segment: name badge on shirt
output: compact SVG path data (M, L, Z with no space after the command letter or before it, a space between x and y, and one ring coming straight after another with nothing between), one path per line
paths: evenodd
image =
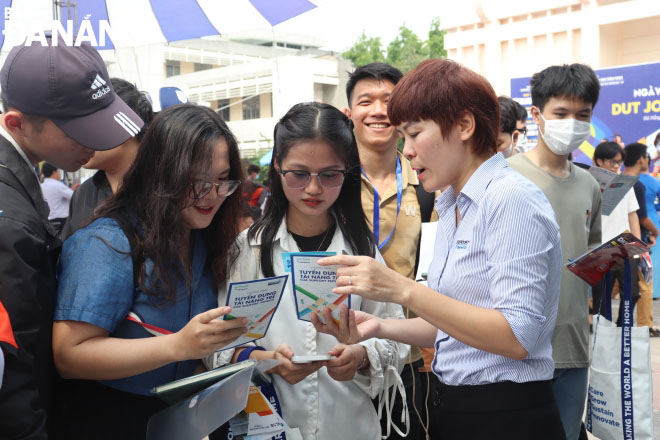
M467 249L468 245L470 242L470 240L456 240L456 249Z

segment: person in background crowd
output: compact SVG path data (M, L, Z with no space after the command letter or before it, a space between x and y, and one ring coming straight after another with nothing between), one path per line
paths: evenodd
M526 109L519 102L514 100L516 106L517 112L516 130L518 133L518 138L516 148L516 153L524 153L526 150L528 142L527 135L527 123L528 113Z
M591 117L599 95L600 83L592 69L585 65L574 64L548 67L531 78L532 117L539 129L537 145L528 153L516 155L508 160L510 166L539 186L550 202L560 229L563 263L567 262L601 244L601 193L599 185L589 173L569 161L569 154L589 138ZM561 278L561 290L557 320L552 339L552 352L555 365L553 386L567 440L578 440L586 398L589 361L589 328L588 311L589 285L572 273L564 269Z
M69 203L74 193L75 192L61 181L61 174L58 168L48 163L42 165L41 173L44 178L41 187L44 198L48 204L50 210L48 220L59 234L69 214Z
M433 211L434 195L423 190L409 161L396 149L399 137L388 118L387 109L391 92L403 75L398 69L383 63L373 63L359 67L351 74L346 86L348 107L343 111L352 121L360 155L362 206L369 224L377 239L379 249L387 265L408 278L415 279L421 234L421 223L430 221ZM428 404L424 396L431 394L435 378L430 369L433 354L432 350L423 351L418 347L413 346L407 363L402 374L410 422L409 439L423 439L434 434L427 431L432 427L428 419ZM402 397L397 395L392 412L395 429L387 438L401 439L401 430L395 425L401 421L403 406ZM386 418L381 418L383 432L390 433ZM404 307L404 313L408 318L415 315Z
M261 215L261 207L264 203L267 195L264 186L256 182L256 179L260 171L260 166L251 163L247 168L247 177L246 182L243 183L241 190L242 199L251 207L259 210L259 215Z
M293 106L275 127L273 158L268 176L273 203L269 203L263 216L238 238L239 257L230 270L231 281L244 281L286 274L282 257L283 252L320 251L376 256L382 262L360 204L359 160L357 147L349 119L337 109L327 104L303 103ZM299 320L290 281L265 337L256 341L261 347L250 346L222 351L213 361L214 365L251 359L277 359L282 363L271 371L272 382L280 400L283 418L291 429L286 432L287 439L323 440L340 439L379 440L381 436L378 418L370 399L382 393L386 395L402 367L408 354L408 346L387 340L375 338L360 344L339 344L335 338L315 331L311 323ZM351 299L351 308L382 316L403 318L401 306L365 299L355 294ZM291 362L293 355L327 354L334 356L332 360L298 364ZM219 291L218 304L226 303L227 285Z
M660 196L660 181L650 174L650 168L652 163L650 156L640 169L639 180L645 187L647 214L656 228L660 230L660 220L658 214L658 208L660 208L656 201ZM652 266L655 272L660 268L660 249L656 240L656 245L651 247L651 252ZM652 290L654 299L660 298L660 276L654 276L653 281Z
M337 327L332 321L328 309L324 310L326 326L314 318L317 329L337 335L346 343L378 336L423 346L435 346L433 369L440 382L435 394L432 420L441 440L530 439L565 439L552 388L553 369L551 337L555 324L562 266L559 230L548 201L538 187L509 168L495 147L499 130L498 100L490 84L478 74L450 60L434 59L423 62L401 80L394 89L388 107L389 118L404 139L404 152L427 192L450 186L435 202L439 220L433 262L429 270L428 287L415 282L367 257L335 256L318 260L321 265L338 265L336 294L355 294L406 305L420 317L406 320L380 319L350 309ZM512 229L526 239L511 239Z
M653 321L653 311L652 304L653 294L652 285L647 282L641 270L641 259L640 262L640 270L638 274L640 297L637 303L637 326L648 326L651 337L660 337L660 330L654 328ZM635 195L639 206L637 213L641 229L641 238L651 246L655 245L658 234L658 230L651 219L649 218L646 203L646 190L644 184L638 180L634 186ZM638 177L642 171L648 169L648 164L649 156L646 145L638 143L633 143L625 146L624 174Z
M636 237L641 239L640 223L637 214L639 207L634 190L632 187L609 215L602 215L602 242L605 243L624 232L629 231ZM598 145L595 150L593 156L593 164L614 173L619 173L624 161L624 152L616 142L606 142ZM633 309L639 298L639 290L637 264L638 259L631 259L632 277L632 291ZM593 286L592 291L593 305L592 314L598 313L602 299L604 278L599 283ZM617 280L622 287L625 276L624 267L611 270L613 278ZM623 307L619 307L617 325L621 326ZM612 291L605 290L604 295L611 295Z
M217 287L226 281L228 266L234 257L230 251L236 239L240 209L240 194L231 195L239 187L242 174L238 148L234 137L218 114L207 107L184 104L161 110L146 133L132 167L117 192L102 208L92 223L76 232L64 243L53 329L53 349L56 366L63 378L80 380L66 381L66 400L63 405L64 421L60 435L65 438L126 439L145 438L148 418L168 405L152 394L153 387L192 375L202 357L228 344L246 331L244 319L226 320L218 319L230 312L229 307L217 307Z
M76 230L85 225L93 218L95 210L113 194L117 192L125 175L136 157L139 145L153 116L151 104L144 93L137 90L136 86L120 78L111 78L111 84L119 97L144 121L144 125L137 134L115 149L97 152L83 168L98 170L93 177L85 181L76 191L71 199L69 210L69 216L62 230L62 239L66 239L73 234Z
M56 288L55 268L61 244L56 232L48 221L48 213L34 168L42 160L66 171L76 171L93 156L95 151L115 148L133 135L126 128L141 129L143 122L116 94L111 86L105 65L99 53L87 43L77 46L67 46L63 40L46 36L45 45L34 41L31 46L17 45L10 51L0 72L0 87L2 91L3 112L0 118L0 299L6 310L15 335L17 350L5 352L5 369L3 385L0 391L0 436L3 440L26 439L47 439L49 430L52 438L59 431L55 414L57 379L52 356L52 325ZM89 87L103 83L103 94L96 99L91 98L95 91Z
M617 134L614 135L614 142L618 144L622 150L625 148L625 144L623 140L621 135L617 133Z
M518 119L518 109L515 100L505 96L500 96L498 99L500 110L500 130L497 142L497 151L502 153L506 159L516 153L515 149L520 133L517 128Z

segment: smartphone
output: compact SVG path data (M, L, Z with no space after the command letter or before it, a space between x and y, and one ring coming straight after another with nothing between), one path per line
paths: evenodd
M293 356L291 360L294 363L312 363L310 362L329 360L331 359L331 356L327 354L319 354L317 355L309 355Z

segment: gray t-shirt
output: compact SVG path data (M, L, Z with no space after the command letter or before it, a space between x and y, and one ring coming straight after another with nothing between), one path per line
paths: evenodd
M570 163L570 176L566 178L557 178L533 164L525 154L518 154L508 160L509 166L539 186L550 202L560 229L562 252L564 264L601 244L601 193L598 183L588 172ZM583 368L589 366L588 333L588 307L589 285L565 268L562 273L559 304L556 327L552 337L553 355L556 368Z

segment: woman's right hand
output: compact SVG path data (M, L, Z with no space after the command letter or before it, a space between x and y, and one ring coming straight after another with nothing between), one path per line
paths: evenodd
M194 317L178 332L172 335L175 339L175 356L181 360L199 359L227 345L235 340L247 331L247 318L238 318L230 320L217 319L227 314L231 311L231 307L219 307L199 314Z
M312 322L318 332L332 335L341 343L347 345L352 345L377 336L380 328L381 319L368 313L357 310L349 309L343 303L340 307L340 319L338 325L332 317L332 311L327 307L323 309L325 324L323 324L315 313L311 314Z
M297 364L292 362L291 359L294 355L293 350L286 344L281 344L273 353L273 358L282 362L280 364L267 372L268 373L278 374L290 384L296 384L325 365L326 361L319 361L307 363L301 363Z

